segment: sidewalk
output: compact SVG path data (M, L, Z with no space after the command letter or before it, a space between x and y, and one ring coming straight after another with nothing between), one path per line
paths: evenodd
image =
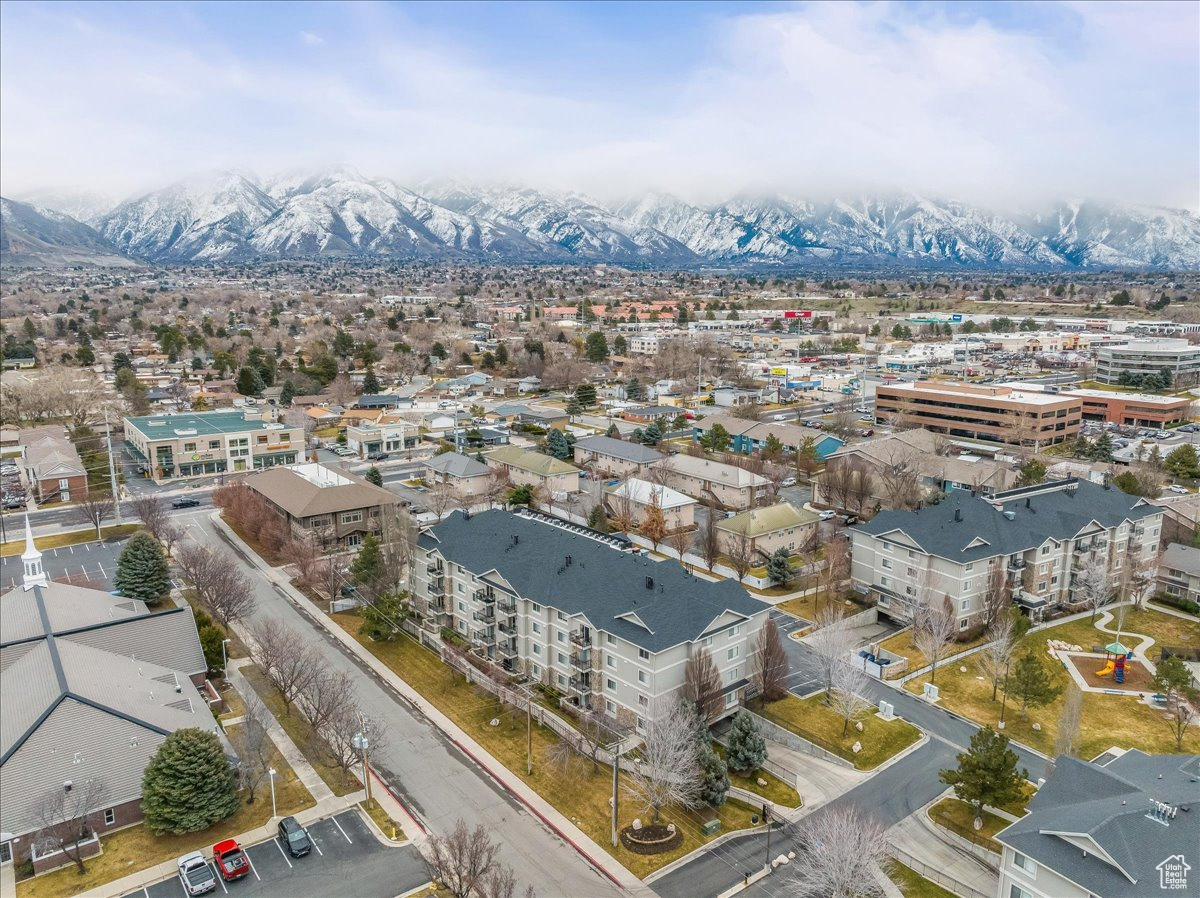
M887 840L897 848L949 878L983 895L995 895L998 887L998 876L997 871L955 844L943 835L937 826L930 821L927 815L927 806L920 809L891 827L887 832Z
M795 774L797 787L804 805L788 816L800 817L832 801L869 779L876 771L862 771L840 766L807 753L794 750L780 743L768 740L768 758Z
M492 757L485 749L366 649L352 636L328 620L324 611L292 586L288 577L280 570L271 567L214 513L210 518L215 526L246 554L247 558L298 607L321 626L444 733L481 768L509 792L518 798L551 829L571 845L589 862L617 885L632 894L645 895L652 894L642 882L523 781Z

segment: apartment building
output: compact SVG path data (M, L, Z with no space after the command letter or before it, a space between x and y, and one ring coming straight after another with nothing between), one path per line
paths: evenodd
M1037 618L1051 610L1079 604L1074 578L1085 558L1105 558L1115 585L1127 580L1156 555L1163 519L1163 510L1141 499L1099 484L1070 479L983 496L956 490L938 504L912 511L886 511L852 529L852 578L856 591L876 597L881 612L898 621L909 622L919 608L948 597L955 608L961 631L980 621L990 581L998 570L1013 601Z
M656 332L632 334L628 339L628 352L633 355L657 355L660 345L660 335Z
M918 381L909 383L881 384L876 388L876 417L881 423L919 427L953 437L1028 446L1037 449L1075 439L1081 426L1083 400L1079 397L1016 389L1010 386Z
M482 497L487 491L492 470L485 464L472 457L454 452L446 452L425 461L422 466L423 475L428 482L435 484L445 484L454 490L455 495L462 500Z
M818 515L806 509L798 509L786 501L770 506L752 509L719 522L716 527L720 533L722 549L728 556L736 554L736 545L745 539L756 563L760 563L782 548L793 554L807 549L816 541L819 519Z
M1185 339L1133 339L1121 345L1103 346L1097 350L1095 379L1102 383L1118 385L1123 374L1130 376L1155 375L1166 369L1172 374L1176 385L1193 385L1200 381L1200 345L1194 345Z
M657 506L662 512L666 531L690 530L695 526L694 511L696 500L674 489L637 478L631 478L618 485L606 487L604 501L610 520L621 522L620 526L641 526L651 506Z
M575 464L582 466L588 466L612 476L623 477L640 474L648 467L666 458L665 454L645 445L604 436L590 436L576 441L573 451Z
M1030 800L1028 814L994 836L1002 847L997 896L1001 898L1139 898L1166 894L1191 895L1195 890L1196 846L1200 844L1200 817L1187 806L1194 803L1200 771L1199 755L1148 755L1136 750L1110 750L1090 763L1065 755L1057 757L1053 772Z
M1163 553L1158 568L1157 589L1172 596L1200 603L1200 548L1172 542Z
M244 472L267 467L295 464L305 451L304 428L274 422L271 412L247 411L219 411L124 418L125 443L142 473L156 481L216 474Z
M20 463L25 470L26 477L39 503L79 501L88 495L88 476L83 462L75 445L69 438L65 429L59 425L40 426L19 431L18 441L22 451Z
M706 503L715 503L725 508L740 511L762 504L765 499L769 485L767 479L746 469L701 457L680 454L669 457L656 465L666 485Z
M537 451L517 446L506 446L485 454L485 463L491 468L505 471L515 485L527 485L544 489L552 496L560 496L579 491L579 469L567 462Z
M658 563L623 550L621 542L579 527L553 524L500 510L466 516L457 511L419 536L420 560L414 570L413 607L421 626L434 633L447 626L468 643L477 655L555 688L572 704L604 713L623 724L640 728L655 700L676 693L683 684L687 657L703 648L714 658L723 685L725 713L733 713L744 703L752 674L757 634L769 610L730 580L714 582L694 577L675 563Z

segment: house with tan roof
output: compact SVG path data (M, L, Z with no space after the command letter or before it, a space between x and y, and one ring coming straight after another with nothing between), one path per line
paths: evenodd
M762 503L769 485L766 478L744 468L700 457L678 454L667 458L654 465L662 474L665 484L700 501L740 511Z
M734 555L742 539L747 542L750 553L767 558L783 547L792 555L807 550L816 543L819 519L817 514L802 508L798 509L788 502L782 502L775 505L751 509L719 522L716 527L720 533L722 550L728 555Z
M491 468L505 471L516 486L527 485L544 489L553 497L580 491L580 469L569 463L538 451L510 445L493 450L485 455L485 463Z
M695 526L694 517L695 499L669 487L638 478L630 478L622 483L605 489L605 505L611 519L621 521L624 526L641 526L651 506L656 506L662 511L666 532L691 529Z

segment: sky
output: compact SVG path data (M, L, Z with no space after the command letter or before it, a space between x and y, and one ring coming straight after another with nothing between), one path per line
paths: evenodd
M1061 198L1113 200L1200 210L1200 2L705 3L116 3L0 2L0 190L8 197L50 187L121 197L230 168L264 177L340 164L413 187L428 179L521 184L614 198L661 190L699 203L758 193L815 199L895 190L1016 208Z

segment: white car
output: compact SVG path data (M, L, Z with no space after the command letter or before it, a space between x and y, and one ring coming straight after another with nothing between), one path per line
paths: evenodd
M217 886L216 876L213 870L201 852L197 851L180 857L177 861L178 875L185 892L189 896L201 895L215 890Z
M1180 494L1187 494L1189 491L1185 488L1181 486L1177 485L1168 485L1168 490L1173 493Z
M832 520L837 514L832 510L826 510L819 513L819 520L824 521Z
M787 488L796 486L797 482L796 478L790 477L783 480L780 485L783 488Z

